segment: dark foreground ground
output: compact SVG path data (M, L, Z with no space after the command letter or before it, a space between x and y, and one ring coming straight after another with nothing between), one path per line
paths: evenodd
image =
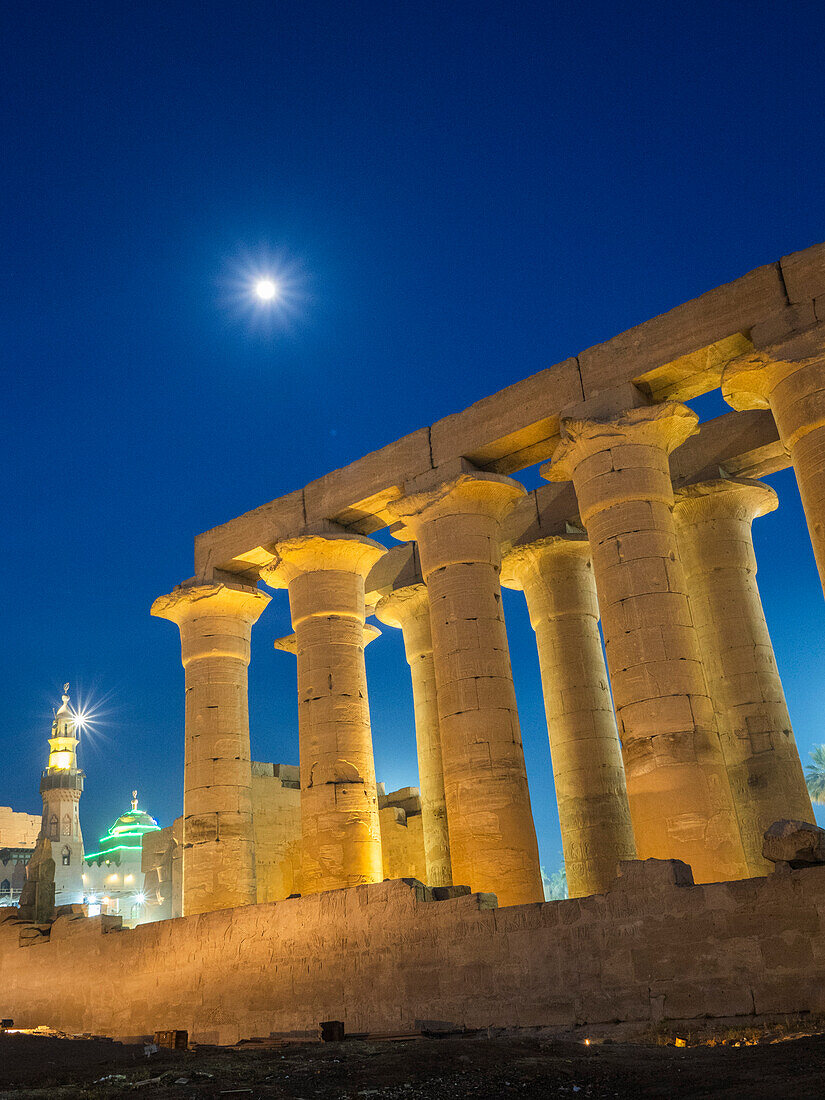
M595 1097L696 1097L801 1098L825 1096L825 1034L786 1039L768 1035L753 1045L733 1045L751 1040L730 1033L715 1045L673 1046L673 1036L648 1036L644 1041L585 1044L536 1034L498 1037L471 1037L372 1042L358 1041L282 1046L256 1045L227 1049L202 1047L192 1052L161 1051L147 1058L143 1047L125 1046L101 1040L74 1040L28 1035L0 1034L0 1098L55 1099L82 1097L212 1098L217 1097L345 1100L394 1100L529 1097L566 1097L584 1100Z

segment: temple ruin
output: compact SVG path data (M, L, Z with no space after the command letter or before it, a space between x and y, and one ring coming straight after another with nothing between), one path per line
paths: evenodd
M108 938L103 955L124 951L135 974L123 988L128 1003L142 1003L139 971L150 974L158 1026L185 1026L219 1040L333 1019L372 1028L426 1015L470 1026L802 1011L823 1007L825 868L765 860L763 835L776 820L814 821L759 594L750 524L777 505L776 493L759 478L793 466L821 578L825 581L825 244L767 265L522 381L195 538L194 575L154 602L151 613L179 626L185 675L185 753L181 917ZM247 688L254 625L275 592L287 592L294 633L279 645L296 657L300 763L300 852L292 900L258 904ZM425 882L385 882L364 655L373 617L402 632L414 693ZM537 639L570 900L545 904L501 598L501 585L523 591ZM18 948L18 928L6 910L0 956L18 978L6 1014L106 1031L99 1008L77 990L72 1008L47 1010L41 969L85 936L98 937L112 926L61 917L34 956ZM703 423L685 402L719 388L732 411ZM148 1011L137 1010L108 1029L120 1035L150 1031ZM195 1006L185 1001L201 955L210 974ZM544 485L528 493L516 475L540 463ZM286 970L267 989L253 976L268 965ZM399 543L389 550L369 536L386 527ZM409 977L416 966L431 984L425 989Z

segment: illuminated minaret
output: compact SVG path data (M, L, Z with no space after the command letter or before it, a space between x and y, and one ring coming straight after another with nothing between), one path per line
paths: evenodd
M77 749L79 738L76 719L69 708L68 682L64 685L61 708L55 713L49 740L50 751L47 768L42 773L40 789L43 800L43 810L40 836L51 841L55 870L55 905L82 903L84 892L82 879L83 845L79 816L79 801L83 788L85 773L77 767Z

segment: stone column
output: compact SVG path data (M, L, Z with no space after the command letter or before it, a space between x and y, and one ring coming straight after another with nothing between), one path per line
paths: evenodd
M526 491L508 477L482 473L462 475L431 490L410 495L391 506L403 524L393 534L417 541L423 575L428 589L453 879L478 891L495 893L502 906L544 900L499 584L501 519Z
M402 630L406 656L411 672L413 693L424 845L428 886L446 886L452 884L451 863L435 673L428 594L425 584L414 584L396 590L381 599L377 605L375 614L381 622Z
M599 612L588 542L583 536L547 537L511 550L503 559L502 584L525 592L530 619L536 635L569 895L575 897L605 892L616 878L618 861L636 858L621 751L598 627Z
M748 875L717 728L702 668L698 637L693 625L672 514L673 500L668 455L697 429L697 415L683 405L668 403L629 411L608 420L562 419L562 442L544 471L551 480L572 480L589 539L615 707L623 749L628 796L639 858L680 858L691 865L697 882L737 879Z
M727 402L736 410L760 408L771 409L782 441L790 456L795 471L821 581L825 589L825 327L820 326L763 352L756 352L733 361L723 372L722 391Z
M175 622L180 629L186 693L183 840L183 915L257 903L252 817L250 746L248 707L248 669L252 628L271 598L257 589L238 584L216 583L178 587L152 604L151 614Z
M774 821L787 818L815 823L756 580L757 565L751 535L752 520L777 508L776 492L763 482L732 478L693 485L677 491L674 513L694 624L697 631L710 693L715 707L719 731L749 870L753 876L767 874L774 866L762 858L763 834Z
M277 543L273 562L260 573L271 587L288 589L297 656L302 828L302 890L310 893L383 881L379 816L364 657L364 577L386 550L369 538L347 533L302 536Z

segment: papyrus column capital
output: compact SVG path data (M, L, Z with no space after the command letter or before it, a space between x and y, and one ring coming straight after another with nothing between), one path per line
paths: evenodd
M684 486L674 492L674 516L679 524L702 523L723 518L750 523L756 518L775 510L778 506L778 496L771 486L761 481L745 478L720 479Z
M549 560L568 559L577 562L590 560L590 548L586 535L573 533L568 535L547 536L512 548L502 558L501 582L504 587L523 592L526 583L541 570L544 563Z
M506 476L480 472L472 474L465 474L427 490L410 494L389 505L389 510L400 522L393 530L394 536L403 541L418 540L424 575L434 567L468 560L485 561L498 561L498 546L492 547L489 542L491 531L527 492L521 484ZM426 538L427 533L434 533L435 537Z
M403 628L409 620L429 615L429 602L426 584L414 584L399 588L382 597L376 605L375 614L379 621L396 628Z
M660 449L668 455L692 435L698 433L698 415L685 405L673 401L634 409L608 419L561 418L561 441L550 462L542 465L541 475L552 481L573 480L574 474L583 462L618 446L630 445Z
M310 534L279 541L272 549L273 561L261 570L261 576L265 583L273 588L288 588L290 582L307 573L335 571L356 574L365 579L374 565L387 551L380 544L364 536L349 533L321 535Z
M200 657L231 657L249 663L249 641L251 629L272 598L258 589L239 584L215 583L177 586L170 593L157 598L150 609L151 615L174 622L180 628L182 641L182 658L184 666Z
M814 371L820 385L825 353L825 325L818 325L790 335L782 341L769 344L738 357L727 365L722 373L721 388L725 400L736 410L772 407L771 398L775 388L800 371ZM798 380L808 387L804 378Z

